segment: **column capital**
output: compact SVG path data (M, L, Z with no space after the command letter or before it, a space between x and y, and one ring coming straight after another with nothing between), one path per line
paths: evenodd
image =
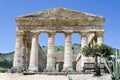
M47 32L49 36L51 35L55 35L57 33L55 32Z
M85 36L89 34L88 32L80 32L81 36Z
M23 38L28 42L30 39L27 37Z
M25 34L24 31L15 31L17 35L21 35L21 36Z
M96 35L103 35L105 33L103 32L96 32Z
M37 36L41 33L39 31L31 31L32 36Z
M82 32L81 35L81 48L82 48L88 45L88 35L87 37L88 33L86 32Z
M72 35L72 32L64 32L65 36L68 35Z
M104 32L98 32L96 33L97 37L97 44L100 45L104 43L104 34L103 36Z
M66 42L69 41L71 42L71 38L72 32L64 32L65 36L65 40Z

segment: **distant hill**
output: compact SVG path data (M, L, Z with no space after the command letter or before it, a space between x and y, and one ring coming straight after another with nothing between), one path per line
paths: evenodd
M13 56L14 52L11 52L7 53L0 53L0 67L5 68L11 68L13 63ZM72 50L73 56L77 55L79 53L80 49L80 44L73 44L72 46ZM64 54L64 46L55 46L55 51L56 55L58 53ZM42 48L45 54L47 54L47 47L46 46L42 46Z
M74 43L72 46L72 51L73 55L77 55L79 53L80 49L80 46L82 45ZM56 55L58 53L63 53L64 55L64 46L55 46L55 51ZM42 48L45 53L46 55L47 53L47 47L46 46L42 46Z
M11 68L13 63L13 53L15 52L11 52L7 53L0 53L0 67L5 68Z

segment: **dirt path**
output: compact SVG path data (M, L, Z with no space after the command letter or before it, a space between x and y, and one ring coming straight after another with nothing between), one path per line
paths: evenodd
M0 80L70 80L68 79L73 80L111 80L110 77L110 75L108 74L104 74L103 76L99 77L94 77L93 74L87 74L73 75L66 75L68 76L62 75L38 75L40 74L32 75L25 75L19 74L5 73L0 73Z

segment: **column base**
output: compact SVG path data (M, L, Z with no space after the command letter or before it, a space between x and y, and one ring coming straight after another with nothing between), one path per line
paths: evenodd
M45 69L45 72L56 72L56 70L54 69L49 69L51 68L47 69L49 68Z
M84 66L82 65L85 65L81 63L81 60L78 60L76 66L76 72L81 73L84 69L83 68Z
M78 61L77 59L76 71L79 72L83 72L84 68L84 63L87 62L88 63L89 62L89 58L82 55L80 59Z
M29 69L27 70L34 72L38 72L38 67L29 67Z
M11 70L12 73L17 73L15 72L20 73L26 70L24 69L26 68L21 67L12 67Z
M71 67L67 67L69 68L63 68L63 70L61 71L66 72L74 72L73 68Z
M49 70L45 69L44 72L59 72L55 70Z

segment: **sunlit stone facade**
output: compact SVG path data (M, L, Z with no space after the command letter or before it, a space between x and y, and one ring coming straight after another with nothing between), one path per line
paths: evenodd
M65 37L65 44L64 60L63 71L73 71L72 61L71 44L71 37L72 33L79 33L81 36L81 48L84 48L82 47L95 44L99 44L99 45L103 43L103 39L104 29L103 24L105 20L105 18L91 14L81 12L67 9L63 8L53 8L55 9L51 9L45 10L41 12L35 13L28 15L17 17L16 16L15 20L17 24L16 34L17 34L16 40L16 44L14 58L13 68L21 69L26 69L30 71L39 71L39 64L41 63L47 67L42 67L47 71L55 71L55 59L54 54L55 56L54 49L54 42L55 34L58 33L64 33ZM38 36L42 33L48 33L48 43L47 58L47 62L45 56L45 55L40 53L42 52L40 50L39 52ZM76 59L77 63L76 68L77 71L79 71L82 69L84 62L88 61L88 58L81 55L81 52L80 52ZM42 58L39 58L40 54L41 54Z

